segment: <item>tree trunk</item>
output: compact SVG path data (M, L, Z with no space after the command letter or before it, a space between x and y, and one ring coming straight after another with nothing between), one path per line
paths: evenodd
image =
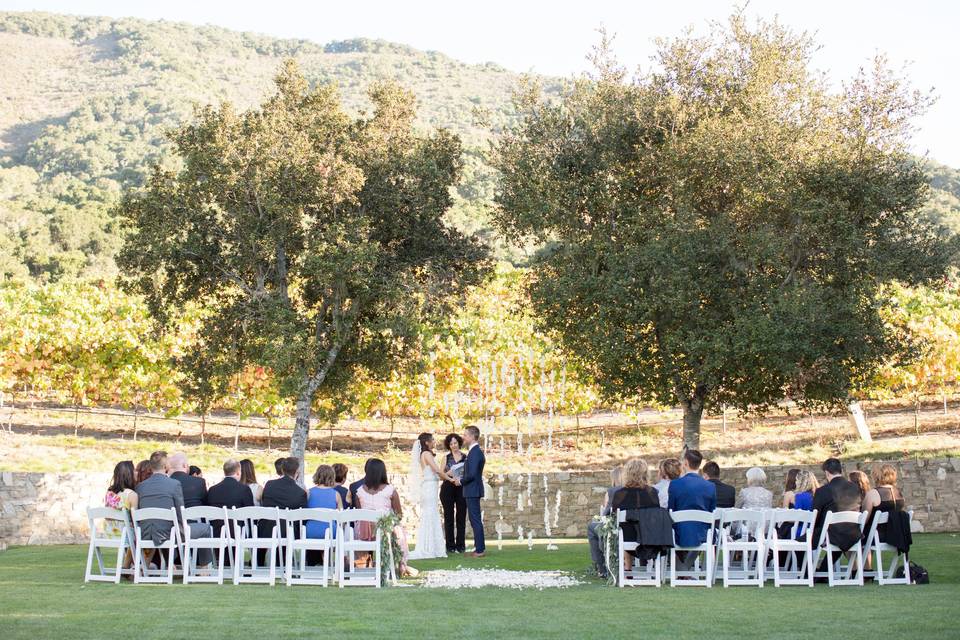
M699 449L700 435L700 425L704 407L704 403L707 393L706 387L698 385L691 396L681 398L681 405L683 409L683 443L686 448L691 449Z
M312 395L301 394L296 403L295 423L291 438L290 453L292 457L296 457L300 463L301 469L303 469L305 462L305 453L310 425L310 417L312 401Z
M310 416L313 399L317 391L335 362L342 344L334 342L321 369L305 380L296 402L295 425L291 436L290 455L298 459L300 466L300 473L301 481L304 476L305 454L310 428Z

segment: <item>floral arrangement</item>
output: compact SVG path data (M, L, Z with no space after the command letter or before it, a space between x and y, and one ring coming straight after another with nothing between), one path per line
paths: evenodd
M380 553L381 557L380 572L380 578L381 586L387 586L391 584L393 576L400 575L403 556L400 541L394 530L402 523L400 519L395 513L391 512L378 519L375 530L380 533Z
M615 515L611 515L603 516L599 515L594 517L594 521L599 523L597 531L601 547L604 551L604 555L606 560L607 578L608 583L616 587L621 560L618 548L618 539L619 525Z

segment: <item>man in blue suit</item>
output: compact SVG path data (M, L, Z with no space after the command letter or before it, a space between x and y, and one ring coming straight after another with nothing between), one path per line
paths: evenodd
M703 457L699 451L690 449L683 454L681 462L682 476L671 481L668 490L668 507L671 511L698 510L713 512L717 507L716 487L698 473ZM709 524L697 522L684 522L674 524L676 545L682 547L690 547L699 545L705 542ZM691 559L696 554L691 554Z
M483 471L485 463L485 456L479 445L480 429L474 426L470 426L465 429L463 439L468 449L462 477L455 483L463 487L463 495L465 499L473 533L475 550L472 555L478 558L485 556L485 542L480 503L480 499L484 496Z

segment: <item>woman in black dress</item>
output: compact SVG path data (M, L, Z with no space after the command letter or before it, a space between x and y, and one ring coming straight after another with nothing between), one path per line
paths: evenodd
M624 511L651 508L660 508L660 504L657 490L648 484L648 464L642 459L636 458L630 460L624 465L622 473L623 487L614 492L611 501L611 508L614 513L619 509ZM630 523L621 523L625 542L637 542L637 529ZM638 554L634 551L628 551L624 556L623 561L625 569L629 570L633 566L634 557Z
M447 553L463 553L465 549L465 531L467 511L462 487L445 480L441 485L439 497L442 505L444 517L444 533ZM466 457L462 450L463 440L460 435L451 433L444 440L444 447L447 451L443 470L449 474L451 467L464 462Z

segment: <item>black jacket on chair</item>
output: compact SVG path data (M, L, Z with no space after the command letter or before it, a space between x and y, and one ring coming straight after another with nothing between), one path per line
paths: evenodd
M853 483L841 476L836 476L828 483L818 489L814 494L813 507L818 512L813 534L814 545L819 544L822 529L827 512L839 512L848 511L859 512L861 508L861 499L859 488ZM831 526L830 531L831 543L845 551L855 545L862 535L859 525L852 523L839 523Z
M639 546L633 555L641 562L645 562L667 552L673 545L673 522L669 510L657 506L646 508L626 511L624 526L634 528L636 541Z
M184 502L184 507L203 506L207 504L207 489L205 480L199 477L191 476L183 472L176 472L170 475L172 479L176 480L182 485Z
M732 508L735 506L736 496L736 490L734 486L724 483L718 479L707 479L716 486L716 490L717 508Z

